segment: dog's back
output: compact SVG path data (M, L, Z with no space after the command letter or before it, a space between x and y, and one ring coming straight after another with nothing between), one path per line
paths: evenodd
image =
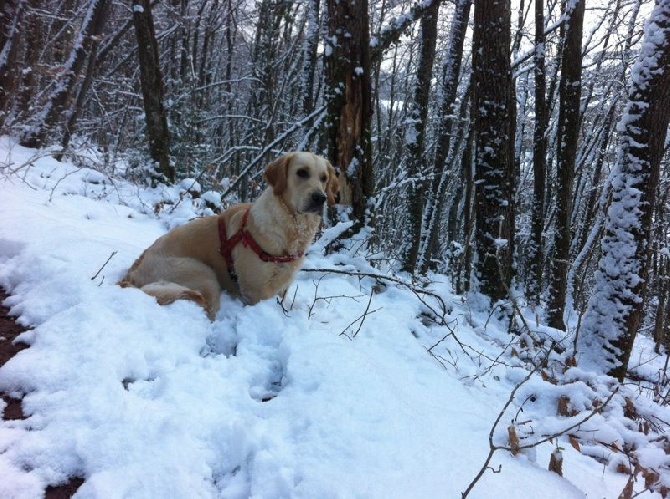
M158 239L135 261L119 284L125 287L131 286L139 288L148 294L155 296L160 304L168 304L180 299L189 299L195 301L204 307L209 317L213 319L219 307L220 294L223 288L231 294L237 293L237 288L230 278L225 260L219 255L218 224L219 215L196 219L172 230Z

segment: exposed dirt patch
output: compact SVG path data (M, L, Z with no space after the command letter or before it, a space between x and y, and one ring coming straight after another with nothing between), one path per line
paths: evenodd
M69 499L76 493L80 486L84 483L84 479L79 477L75 477L70 479L67 483L57 486L49 486L45 491L45 499Z
M26 330L26 328L16 323L13 317L9 316L9 309L3 303L7 296L5 292L0 287L0 366L4 365L6 362L20 351L28 347L28 345L21 343L14 343L15 338L20 334ZM24 419L20 400L15 399L4 393L0 392L0 395L7 405L3 414L3 419L7 420Z
M9 315L9 309L3 303L8 296L1 287L0 289L0 366L4 365L5 363L20 351L28 348L28 344L13 341L27 328L16 323L13 317ZM84 479L80 477L73 477L67 483L57 486L49 486L45 491L45 495L46 499L64 499L72 497L78 489L84 483ZM14 398L3 392L0 392L0 396L7 405L4 410L1 418L6 421L12 420L25 419L22 409L21 400Z
M13 317L9 316L9 309L3 303L7 296L5 292L0 287L0 366L4 365L7 361L17 353L28 346L23 343L14 344L14 339L20 334L26 330L26 328L16 323Z

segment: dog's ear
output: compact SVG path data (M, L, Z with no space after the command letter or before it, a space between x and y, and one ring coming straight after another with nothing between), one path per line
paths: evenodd
M274 195L279 195L283 194L287 187L288 179L288 169L290 161L293 156L292 152L283 155L268 165L264 172L264 178L273 188Z
M337 174L337 170L334 168L330 162L326 161L328 168L329 177L326 188L327 200L329 205L333 205L337 203L339 199L339 182Z

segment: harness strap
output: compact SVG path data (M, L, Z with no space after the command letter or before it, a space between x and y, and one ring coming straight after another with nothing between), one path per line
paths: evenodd
M305 254L283 255L279 256L270 254L265 252L246 229L248 219L250 212L250 208L244 213L241 226L239 230L228 239L225 221L223 217L219 217L218 225L220 244L220 252L226 262L228 270L232 277L235 278L234 265L232 254L233 248L240 242L246 247L252 250L262 261L272 263L288 263L302 258Z
M242 235L240 230L229 239L227 237L227 230L224 218L219 216L218 225L220 244L220 252L226 262L228 270L231 275L234 271L232 252L233 247L242 239Z

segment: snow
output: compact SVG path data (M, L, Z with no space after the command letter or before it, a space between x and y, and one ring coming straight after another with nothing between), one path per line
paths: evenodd
M106 174L104 167L80 168L45 157L31 161L32 152L0 138L0 285L11 294L5 303L31 330L22 336L31 345L0 368L0 390L22 397L26 419L0 422L0 498L40 498L46 486L62 483L74 475L85 479L77 498L131 497L248 498L457 498L466 489L488 456L488 434L515 385L523 383L494 433L495 445L506 446L507 426L515 424L527 444L579 422L583 416L557 417L556 398L565 395L576 409L590 410L595 396L604 402L611 393L610 379L571 368L563 385L555 385L536 374L524 382L531 359L496 320L463 297L454 295L444 276L435 275L426 295L415 291L398 276L379 281L368 275L379 273L351 248L326 257L322 248L348 225L329 228L308 254L306 264L281 304L272 299L249 307L223 294L221 311L212 323L194 303L180 302L165 307L137 289L123 289L115 284L145 247L170 227L211 212L181 187L142 188ZM617 498L629 478L574 449L563 435L514 455L498 449L487 470L469 497ZM584 422L583 448L608 457L616 453L597 442L625 442L637 436L619 415L623 391L612 399L619 404ZM647 461L668 467L663 450L637 441ZM561 446L563 478L547 470L550 454ZM642 399L637 407L667 421L670 416ZM537 327L531 333L550 341L555 331ZM444 322L426 320L438 311L444 302ZM643 359L648 370L660 359Z
M200 183L194 178L184 178L178 183L179 187L189 192L198 193L202 193L202 187Z
M208 203L209 203L217 208L221 208L222 206L221 194L217 192L213 191L207 191L202 194L202 198Z

